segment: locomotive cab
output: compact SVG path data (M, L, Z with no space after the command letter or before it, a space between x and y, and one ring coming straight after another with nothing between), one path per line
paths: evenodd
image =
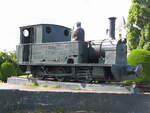
M71 37L70 30L72 29L63 26L51 24L36 24L38 25L33 25L20 27L20 44L33 43L43 43L56 42L71 41Z
M38 25L33 25L20 27L20 43L17 47L17 55L18 63L21 64L29 64L30 61L31 63L32 53L32 48L34 48L33 46L37 44L41 44L53 42L64 42L71 41L71 37L70 30L72 29L63 26L51 24L36 24Z

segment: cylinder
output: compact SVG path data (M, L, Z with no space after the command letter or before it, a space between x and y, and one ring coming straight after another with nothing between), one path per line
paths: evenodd
M116 17L112 17L108 18L109 20L109 37L114 40L115 40L115 23Z

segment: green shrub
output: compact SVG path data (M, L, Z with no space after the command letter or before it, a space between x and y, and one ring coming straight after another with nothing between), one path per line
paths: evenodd
M5 62L8 62L13 64L15 68L16 72L16 75L21 75L23 73L21 69L17 64L16 53L15 51L11 52L5 51L0 51L0 65Z
M142 64L143 68L142 76L138 77L135 81L135 82L139 82L150 83L150 52L146 50L138 49L140 50L134 50L129 54L128 59L128 63L129 65L133 65Z
M11 76L13 76L17 73L16 72L15 68L13 64L8 62L5 62L1 64L0 73L0 78L3 82L7 82L7 78Z

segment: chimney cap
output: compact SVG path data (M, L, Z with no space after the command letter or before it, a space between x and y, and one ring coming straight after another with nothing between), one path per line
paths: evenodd
M118 19L115 17L110 17L107 19Z

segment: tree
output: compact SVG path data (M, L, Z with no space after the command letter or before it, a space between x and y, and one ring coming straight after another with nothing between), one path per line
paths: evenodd
M134 1L139 3L143 5L144 7L149 8L150 6L150 0L134 0Z
M10 62L14 64L15 64L17 60L16 59L16 53L14 52L9 52L3 51L5 52L0 52L0 64L3 64L1 63L8 61L6 62Z
M128 45L131 50L139 48L144 49L150 50L150 0L132 0L132 4L129 11L127 27L128 31L127 33Z

